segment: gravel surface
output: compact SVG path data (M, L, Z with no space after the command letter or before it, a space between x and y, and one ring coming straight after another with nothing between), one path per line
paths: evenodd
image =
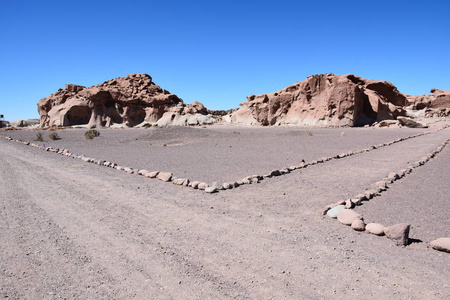
M427 154L450 136L449 128L444 130L345 158L326 162L254 184L212 194L126 173L0 139L0 237L2 244L0 259L0 297L14 299L319 299L327 298L348 299L446 299L450 297L448 254L432 250L427 243L439 235L448 233L448 179L449 148L390 187L388 191L356 208L367 219L390 225L403 222L411 222L411 235L416 241L406 247L399 247L386 238L355 231L317 213L324 205L356 195L373 183ZM101 136L91 141L84 140L84 130L68 130L60 132L61 140L49 142L45 131L46 145L67 148L75 153L111 160L135 168L165 167L176 174L186 174L190 178L237 178L298 163L300 159L310 160L370 146L426 131L431 129L312 129L312 137L305 134L306 129L282 128L235 128L215 126L210 128L101 130ZM0 133L25 140L34 138L37 132L21 130Z

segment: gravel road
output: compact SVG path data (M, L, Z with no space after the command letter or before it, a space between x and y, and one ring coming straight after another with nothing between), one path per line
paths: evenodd
M358 209L372 221L378 221L387 226L407 221L412 223L411 237L418 241L406 247L398 247L387 238L354 231L348 227L317 213L324 205L359 193L372 183L422 157L449 137L450 128L344 159L330 161L262 182L214 194L210 194L103 167L0 139L0 238L2 242L0 260L0 297L12 299L325 299L449 299L449 254L430 249L427 242L438 234L448 234L449 188L448 184L450 152L447 148L427 164L393 185L385 194L366 203ZM226 143L236 147L247 142L241 153L247 158L261 153L263 158L253 159L252 164L258 166L261 159L264 170L284 167L299 158L290 158L296 150L279 151L290 148L285 136L298 136L297 146L302 145L302 157L317 159L328 153L333 154L362 148L427 130L344 130L315 130L304 145L304 131L287 129L270 129L267 134L257 129L230 129L212 128L205 132L194 131L201 136L185 136L180 143L192 146L158 146L157 158L165 148L182 149L185 156L207 157L214 144L218 149ZM148 142L146 130L103 130L99 145L74 143L77 130L61 132L60 146L65 142L69 150L99 158L109 157L137 167L140 161L150 163L144 154L132 146ZM238 159L227 160L234 168L221 161L222 172L211 171L207 163L199 169L195 161L183 160L184 164L173 165L174 171L200 177L205 171L207 180L222 174L227 178L251 174L261 170L246 166ZM31 141L36 132L1 132L17 138ZM162 142L181 140L176 131L167 141L157 133L151 139ZM414 206L419 202L427 209L409 209L412 201ZM267 158L278 152L271 163L266 163ZM165 160L175 159L172 152Z

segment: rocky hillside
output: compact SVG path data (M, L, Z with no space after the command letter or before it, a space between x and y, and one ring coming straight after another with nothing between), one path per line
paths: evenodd
M405 114L404 107L406 103L406 97L398 91L396 87L387 81L377 81L363 78L350 74L342 76L329 73L310 76L305 80L273 93L249 96L247 102L241 103L241 107L229 116L231 122L239 124L284 125L317 125L340 126L360 126L386 119L394 119Z
M55 93L40 100L37 105L40 116L40 126L67 126L88 124L89 127L104 126L108 127L114 124L125 124L130 127L146 123L160 125L185 125L212 124L215 120L201 103L197 102L187 105L177 96L155 84L149 74L132 74L125 77L112 79L101 84L86 88L79 85L67 84L65 89L60 89Z

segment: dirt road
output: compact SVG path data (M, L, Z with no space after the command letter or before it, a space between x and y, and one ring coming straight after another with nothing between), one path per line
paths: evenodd
M429 188L420 190L416 197L428 196L430 205L437 205L433 219L421 227L430 226L418 233L412 230L411 237L424 241L402 248L387 239L352 230L316 213L325 204L359 193L371 183L423 156L449 136L447 130L344 159L332 161L263 182L211 195L197 191L87 163L0 139L0 238L1 242L0 271L0 297L12 299L317 299L329 298L346 299L449 299L450 255L430 249L427 245L434 227L439 227L439 233L448 233L448 202L449 186L443 183L450 173L448 167L433 168L434 173L425 166L414 171L414 177L406 177L403 184L390 189L390 198L404 193L403 187L412 188L411 182L434 176L434 181L442 191L433 199L433 187L433 180L428 180ZM449 162L450 150L446 150L429 163ZM404 222L395 214L379 221L397 223ZM372 201L363 207L370 211Z

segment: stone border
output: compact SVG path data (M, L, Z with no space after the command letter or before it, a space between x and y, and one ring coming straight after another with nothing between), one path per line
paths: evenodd
M446 125L433 131L429 131L406 137L400 138L390 142L371 146L365 149L343 153L334 156L326 157L308 162L303 161L298 165L287 167L283 169L276 169L267 174L261 175L255 175L247 176L242 179L221 184L214 182L210 185L208 183L200 181L191 181L187 178L176 178L172 172L150 171L143 169L136 171L132 168L119 165L109 161L73 154L68 150L49 147L43 147L37 144L14 139L8 136L2 136L5 140L13 141L36 148L70 157L75 159L79 159L89 163L93 163L102 166L113 168L131 174L136 174L150 178L156 178L166 182L171 182L176 185L190 187L194 189L203 190L208 193L214 193L223 190L232 189L247 184L258 183L265 179L285 175L290 173L296 170L305 168L336 159L340 159L371 151L380 148L421 136L442 130L450 127L450 125Z
M390 172L387 177L374 183L368 188L361 193L351 198L344 200L340 200L334 203L327 205L320 213L328 216L333 219L337 219L339 223L349 226L354 230L358 231L362 231L379 236L386 236L394 241L399 246L405 246L409 244L409 236L410 224L404 223L397 224L389 227L386 227L378 223L373 223L365 224L363 216L352 209L363 204L364 201L368 201L380 195L389 188L390 185L412 173L414 169L421 167L436 156L441 153L444 148L450 143L450 138L443 142L434 150L398 172ZM443 237L430 242L430 245L433 249L450 253L450 237Z

